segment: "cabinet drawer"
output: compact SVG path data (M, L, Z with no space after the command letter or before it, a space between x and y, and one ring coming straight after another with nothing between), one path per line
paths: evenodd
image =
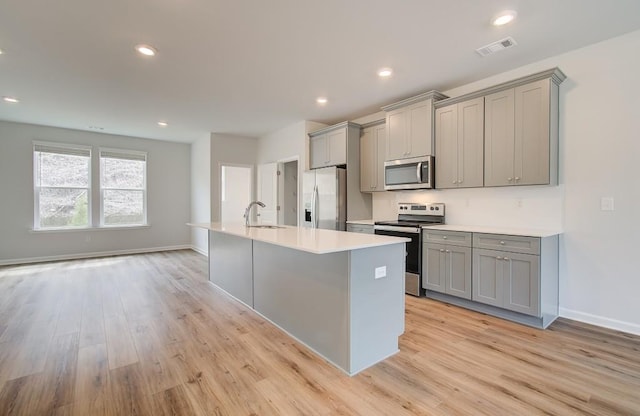
M355 224L347 224L347 231L350 232L361 233L370 234L374 234L374 232L373 225Z
M493 234L487 234L473 233L473 247L477 248L506 251L527 254L540 255L540 238L536 237L517 236Z
M436 243L460 246L471 247L472 241L472 234L468 232L451 231L447 231L423 229L423 243Z

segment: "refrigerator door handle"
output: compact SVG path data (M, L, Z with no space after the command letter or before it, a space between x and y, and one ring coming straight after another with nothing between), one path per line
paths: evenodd
M313 228L318 228L319 224L319 199L318 186L316 185L314 189L314 208L313 206L314 214L314 223L315 221Z

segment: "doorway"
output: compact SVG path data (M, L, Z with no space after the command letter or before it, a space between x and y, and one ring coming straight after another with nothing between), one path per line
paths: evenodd
M278 223L285 225L298 226L298 159L279 162L278 169L280 173L278 177L278 193L279 205L281 208L278 212Z
M252 199L252 189L253 167L240 165L223 165L221 167L220 210L220 220L224 223L233 223L244 222L244 211Z

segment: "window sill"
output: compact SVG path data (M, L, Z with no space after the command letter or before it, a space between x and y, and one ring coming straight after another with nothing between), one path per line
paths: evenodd
M98 226L94 227L74 228L58 228L36 229L30 229L29 232L38 234L43 233L57 233L80 232L84 232L120 230L127 230L144 229L152 227L148 224L144 225L132 225L128 226L124 225L112 226Z

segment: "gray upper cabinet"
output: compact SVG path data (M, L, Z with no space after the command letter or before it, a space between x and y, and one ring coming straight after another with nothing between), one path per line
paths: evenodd
M346 164L347 158L347 127L316 135L310 136L310 167L311 169L329 166L342 165Z
M478 98L439 108L435 111L436 171L436 188L442 189L451 188L482 187L484 183L484 98Z
M436 91L431 91L381 108L386 112L386 123L387 143L385 160L392 160L424 156L433 154L433 102L447 97Z
M360 166L361 192L371 192L384 191L384 164L386 153L386 127L383 120L370 125L364 125L363 127L360 145Z
M559 85L566 77L558 68L554 68L461 96L435 102L436 188L508 186L557 184L558 176Z
M548 78L495 93L487 96L485 102L485 186L533 185L557 184L558 110L558 85Z

